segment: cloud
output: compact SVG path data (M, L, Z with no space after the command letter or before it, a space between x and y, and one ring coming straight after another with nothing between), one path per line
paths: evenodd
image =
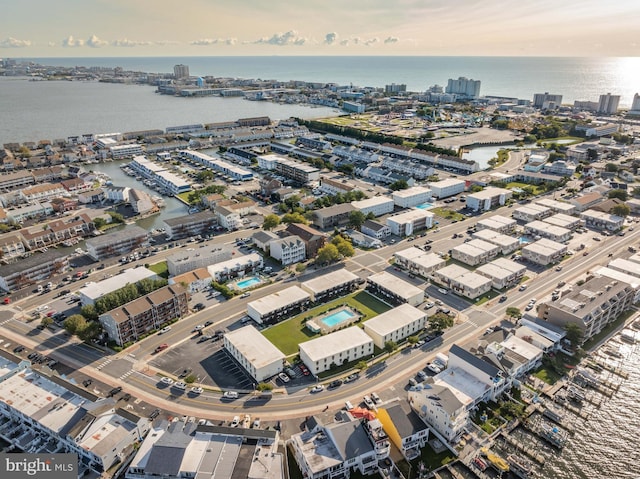
M332 45L336 43L338 40L338 34L334 32L326 33L324 43L328 45Z
M100 39L95 35L93 35L86 41L86 45L93 48L99 48L108 45L108 42Z
M365 46L370 46L379 43L379 38L375 37L374 38L368 39L364 41Z
M226 45L231 46L237 43L237 38L227 38L225 39L221 38L211 39L205 38L197 40L190 42L190 45L200 46L217 45L221 44L222 45Z
M259 44L265 44L281 46L293 45L298 46L304 45L307 40L305 37L298 36L298 31L292 30L283 34L279 33L274 34L270 37L264 37L252 43Z
M76 39L71 35L70 35L62 41L62 46L65 47L82 47L84 44L84 40L80 39Z
M396 37L389 36L384 40L384 44L391 44L396 43L400 40Z
M31 46L31 41L27 40L22 40L11 37L7 37L9 38L0 41L0 48L22 48Z
M118 39L111 42L111 45L117 47L123 47L130 48L140 46L144 46L153 45L153 42L147 41L142 41L130 40L126 38Z
M50 41L48 43L49 48L50 47L54 47L56 46L56 42Z
M349 40L347 39L340 41L340 45L343 46L348 46L349 44Z

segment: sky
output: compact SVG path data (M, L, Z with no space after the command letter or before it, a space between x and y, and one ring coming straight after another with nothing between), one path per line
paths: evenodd
M640 56L640 0L617 0L610 2L589 0L321 0L0 0L0 58L164 56L369 55L478 56Z

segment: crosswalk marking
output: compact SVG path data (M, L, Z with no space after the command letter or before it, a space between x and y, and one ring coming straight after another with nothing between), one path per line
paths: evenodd
M135 370L131 369L124 374L119 377L119 379L123 380L135 372Z
M109 358L107 359L101 363L95 368L98 370L100 370L113 361L111 358Z

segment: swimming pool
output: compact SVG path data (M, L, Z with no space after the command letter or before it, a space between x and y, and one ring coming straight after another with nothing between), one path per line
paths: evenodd
M434 205L431 203L425 203L415 206L415 208L424 210L432 208Z
M521 236L520 238L519 236L519 243L522 244L527 244L532 242L531 238L525 236Z
M339 324L349 320L355 317L355 314L350 311L346 309L342 309L323 318L319 320L328 327L332 328Z
M259 278L255 277L249 277L236 283L237 288L241 289L245 289L260 283L261 281Z

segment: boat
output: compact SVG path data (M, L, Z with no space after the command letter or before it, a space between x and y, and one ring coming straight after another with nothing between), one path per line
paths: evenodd
M543 414L546 417L557 423L561 423L564 417L564 415L561 410L552 403L548 403L545 407Z
M637 342L637 335L635 331L628 329L626 329L621 332L621 339L629 343L634 344Z
M542 424L539 431L540 436L556 447L560 448L564 447L567 438L566 437L559 428L546 424Z
M586 399L586 395L583 390L575 386L570 386L567 391L567 397L572 400L580 404Z
M514 454L510 454L507 459L511 472L518 477L522 479L530 479L533 468L533 464L528 460L518 455Z
M477 457L472 460L473 464L481 471L485 471L488 466L487 465L481 458Z
M487 459L489 461L490 465L494 467L498 472L509 472L509 465L506 460L496 454L492 453L488 448L484 447L481 451Z
M632 328L639 330L640 330L640 320L637 320L632 323Z

